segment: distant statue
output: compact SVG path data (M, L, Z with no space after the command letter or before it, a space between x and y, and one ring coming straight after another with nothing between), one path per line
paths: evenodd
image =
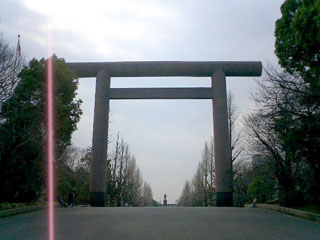
M163 204L166 208L167 205L167 202L166 195L165 193L164 196Z

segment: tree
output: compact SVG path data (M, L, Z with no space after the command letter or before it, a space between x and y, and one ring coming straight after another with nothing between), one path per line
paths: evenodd
M250 201L255 198L256 198L259 203L265 203L268 198L269 193L270 195L269 188L269 187L266 182L265 182L260 178L254 178L251 182L248 187L248 197L249 201Z
M227 99L228 117L228 125L229 133L230 145L230 149L231 153L230 154L231 160L231 164L235 164L234 163L240 156L242 152L243 148L243 143L241 140L242 136L241 135L241 131L239 131L239 126L237 125L238 113L238 108L235 102L234 98L234 94L230 91L229 90Z
M213 141L211 141L209 145L206 141L202 155L202 160L199 164L196 172L192 179L191 186L189 190L188 189L189 182L187 182L180 198L181 199L180 204L181 205L186 203L185 197L186 191L191 191L191 202L193 206L213 206L215 202L215 172L213 146Z
M89 150L87 149L82 149L73 145L70 145L66 147L64 151L61 155L59 159L59 160L67 165L70 169L75 170L84 163L84 160L85 156ZM85 163L86 165L89 163Z
M44 153L46 132L45 131L46 90L45 86L47 61L44 59L39 60L33 59L29 64L29 66L24 68L18 76L20 80L11 97L6 100L2 106L2 116L3 120L0 129L0 187L3 191L0 198L0 201L30 201L37 200L42 194L42 187L44 182L45 174L45 157ZM56 159L58 160L66 147L70 144L72 132L76 129L76 124L80 118L81 112L80 108L81 100L75 100L77 86L78 82L74 73L68 69L64 61L54 56L52 58L53 62L55 90L54 98L56 118L55 123L56 129L55 134L57 154ZM59 176L59 168L57 173Z
M238 107L234 99L234 94L229 90L227 99L228 115L228 125L230 144L230 155L231 159L230 160L232 167L233 190L234 206L241 206L245 203L245 199L246 192L243 192L243 190L246 190L246 186L244 184L246 181L242 178L246 175L242 173L244 169L240 168L246 165L241 163L244 160L242 156L244 145L243 137L240 125L238 123L238 115L239 117Z
M201 162L199 162L196 173L195 174L192 179L192 183L191 181L193 191L192 192L192 202L193 206L204 206L205 192L205 185L203 179L204 173L203 175L203 170Z
M234 206L239 207L243 207L244 205L247 201L247 195L248 187L252 179L252 169L251 165L249 161L237 161L236 163L235 161L233 168L235 173L233 177L233 202Z
M143 185L142 198L142 206L152 206L153 202L153 195L152 190L149 184L145 181Z
M77 204L88 204L89 188L89 168L91 149L81 149L72 145L67 147L58 161L56 162L59 175L56 176L57 190L56 195L59 200L62 199L67 202L69 192L73 191L76 195L75 202Z
M192 189L191 185L189 181L186 181L184 187L180 196L178 200L177 199L177 204L178 206L182 206L191 207L193 205L192 200Z
M313 202L320 202L320 163L318 158L319 154L320 130L320 111L319 107L320 97L320 0L286 0L281 8L282 16L276 23L276 53L279 59L280 64L291 76L287 75L284 81L278 81L279 78L275 78L278 89L282 89L281 93L289 98L286 99L286 105L281 104L281 113L275 123L277 132L286 131L286 137L281 138L282 143L286 145L286 153L290 155L294 152L296 156L300 161L300 169L309 172L307 175L312 176L313 182L304 177L300 177L299 182L303 185L303 189L309 189L309 193L313 196ZM305 176L306 173L300 176Z
M309 86L299 75L291 75L284 71L280 72L273 70L266 71L265 77L262 81L258 81L258 91L254 93L254 99L256 103L256 110L248 116L246 122L249 132L250 141L254 154L262 155L268 162L281 188L282 193L280 196L284 205L294 205L302 203L301 197L302 189L308 189L309 193L305 192L305 201L308 197L307 194L313 196L313 203L319 201L320 163L318 158L320 149L320 126L319 121L320 105L313 105L313 101L303 101L309 98L312 98ZM306 171L308 176L312 177L313 181L305 179Z
M192 180L192 190L193 188L192 197L192 201L194 206L210 206L214 205L215 199L215 176L214 155L214 151L213 142L212 140L209 146L206 141L202 155L202 160L199 164L195 175Z
M2 37L1 33L0 35L0 110L2 105L12 94L13 94L14 90L18 83L19 79L18 75L22 68L24 64L24 60L23 57L19 56L13 48L12 50ZM2 117L1 111L0 113L0 117Z
M317 88L319 91L320 61L320 0L286 0L281 7L282 16L276 23L275 37L276 36L275 52L279 59L279 64L283 67L290 73L298 72L305 77L305 81L310 82L311 78L317 82Z
M213 206L215 201L215 192L216 194L215 185L215 175L214 144L213 139L211 139L210 144L206 143L203 152L202 157L202 161L201 165L203 174L204 174L203 178L204 194L204 205L207 206Z
M142 189L141 189L143 182L143 181L140 170L136 165L136 161L134 157L132 157L129 162L128 165L128 170L127 175L128 173L127 182L126 195L128 196L128 200L127 203L132 206L140 206L141 204Z
M107 163L106 190L107 200L107 206L122 206L125 204L132 206L140 206L144 204L152 204L152 190L149 184L143 182L140 170L136 163L136 160L134 156L130 154L129 147L127 143L125 143L123 139L120 140L119 132L116 139L114 144L114 148L110 155L108 153Z

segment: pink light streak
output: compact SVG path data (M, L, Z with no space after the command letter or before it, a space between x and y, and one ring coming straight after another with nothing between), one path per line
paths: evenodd
M49 228L48 236L49 240L54 240L54 172L53 174L54 166L54 126L53 119L54 115L53 102L53 71L51 51L51 33L49 28L48 31L48 50L47 73L47 87L46 85L47 91L47 127L46 125L47 131L47 149L48 183L47 185L48 189L48 230Z

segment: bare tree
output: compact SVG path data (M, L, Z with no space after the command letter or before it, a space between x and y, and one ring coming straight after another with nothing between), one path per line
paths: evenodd
M198 165L197 171L192 180L190 189L191 193L191 197L192 205L197 206L210 206L214 205L215 199L215 192L216 194L215 185L215 175L214 156L214 152L213 141L211 141L209 145L206 141L202 155L202 161ZM181 206L185 202L183 194L187 194L183 190L181 197ZM185 188L188 188L188 185L186 183Z
M233 177L233 202L234 206L241 207L245 206L244 205L247 201L247 193L248 187L252 179L252 167L251 162L247 161L238 161L233 164L234 173L235 173Z
M280 72L270 67L265 72L263 80L257 82L258 87L252 96L256 106L253 112L247 116L245 122L248 130L247 134L252 155L259 155L263 161L262 164L269 164L270 174L274 174L280 187L280 198L283 204L288 206L297 204L301 204L302 200L301 192L297 190L309 187L303 183L298 187L301 178L311 174L312 170L307 174L300 174L307 167L305 159L308 159L304 153L316 153L319 148L319 136L316 132L320 129L317 117L319 114L319 103L314 104L315 99L319 97L319 93L309 93L309 84L304 82L299 76L294 76L284 72ZM309 158L317 161L320 158L314 156ZM314 173L317 168L313 168ZM309 130L313 128L314 132Z
M203 201L205 206L208 206L209 194L209 185L208 176L210 172L209 166L210 158L210 154L208 146L208 144L206 141L202 157L202 161L200 165L201 165L203 176L202 175L203 181L203 194L204 198Z
M143 181L140 170L136 163L136 160L134 156L130 154L129 147L127 143L125 143L123 139L120 140L119 132L116 139L114 144L114 148L107 161L107 180L106 178L107 186L107 205L118 206L122 206L126 204L133 206L139 206L147 202L150 205L150 195L152 195L152 191L150 185L147 184L143 186ZM148 199L144 203L144 193Z
M238 111L238 107L234 99L234 94L230 91L229 90L227 99L228 117L229 138L230 140L230 147L231 155L230 153L231 160L231 164L233 164L240 156L243 150L243 141L241 141L242 137L241 136L241 130L239 129L239 125L237 124L237 120L239 115Z
M145 181L143 185L142 198L142 205L145 206L152 206L153 202L153 195L152 190L149 184Z
M195 174L193 177L192 182L192 189L193 187L192 196L192 201L194 206L202 206L204 205L205 189L205 185L203 179L204 174L203 171L202 164L203 163L199 162L196 173Z
M209 149L209 173L208 192L208 205L210 205L210 206L214 205L215 199L216 190L215 181L215 167L214 148L214 142L212 137L210 142Z
M87 153L87 151L86 149L82 149L73 145L70 145L64 150L59 159L61 161L67 165L71 170L75 170L79 167L82 167L83 162L82 161Z
M186 181L184 187L180 196L178 200L177 201L177 205L180 206L184 206L191 207L193 205L192 200L192 187L189 181Z
M239 118L239 113L237 104L235 103L234 94L229 90L227 99L228 117L228 124L230 144L230 162L232 170L233 188L234 196L233 196L235 200L234 203L236 206L240 206L244 204L238 204L238 199L243 197L244 193L240 193L238 189L244 189L239 186L239 180L243 176L241 167L246 166L241 162L244 161L243 157L244 144L242 132L242 128L239 123L238 116Z
M16 87L19 80L18 74L19 74L24 64L24 61L22 57L13 49L9 47L9 46L2 37L2 34L0 34L0 110L2 105L4 101L5 101L12 95L15 88Z

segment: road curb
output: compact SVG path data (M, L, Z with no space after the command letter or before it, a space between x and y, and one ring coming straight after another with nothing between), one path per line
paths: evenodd
M320 215L299 210L275 205L265 204L255 204L255 207L258 208L270 210L279 212L293 216L307 220L320 223ZM246 204L245 207L253 207L253 205L251 204Z
M33 206L21 208L13 209L11 209L0 211L0 219L5 218L11 216L12 216L29 212L37 211L45 208L45 205L42 205L38 206Z

